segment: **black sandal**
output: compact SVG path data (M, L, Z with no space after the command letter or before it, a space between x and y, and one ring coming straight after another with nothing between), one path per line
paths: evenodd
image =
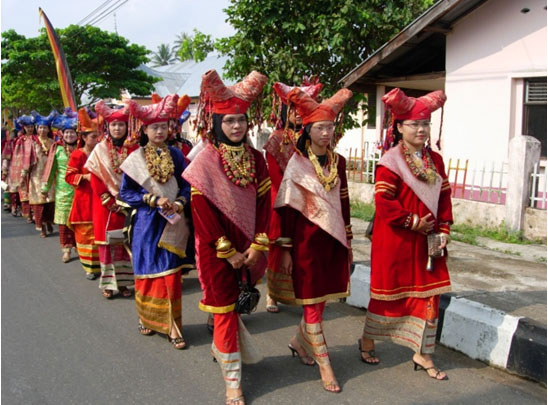
M179 350L183 350L187 348L186 342L185 342L184 338L180 337L173 338L168 335L168 339L175 349ZM182 347L181 345L182 343Z
M119 287L119 292L121 297L125 298L129 298L132 296L132 292L126 287Z
M375 366L379 364L381 360L377 357L374 349L370 350L362 350L362 341L361 337L358 341L358 345L360 353L360 357L361 361L369 365ZM376 358L376 359L380 361L375 362L373 361L368 361L368 360ZM363 353L369 354L368 355L368 357L364 358L362 354Z
M414 371L417 371L424 370L430 378L440 381L448 380L449 379L447 375L447 374L442 378L438 378L442 372L443 371L439 369L434 366L430 367L425 367L417 363L416 361L412 360L412 361L414 365ZM429 370L433 370L437 373L433 375L429 373Z

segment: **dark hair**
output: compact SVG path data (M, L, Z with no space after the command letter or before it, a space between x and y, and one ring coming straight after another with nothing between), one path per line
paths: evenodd
M139 130L140 137L139 138L139 144L142 148L143 147L148 144L149 140L149 139L147 135L144 130L145 125L142 125Z
M307 156L306 145L307 141L311 140L310 135L310 131L312 124L310 123L303 128L302 132L297 141L297 143L296 148L305 156Z
M397 127L397 124L402 124L403 122L403 120L395 120L393 124L392 133L393 131L394 140L392 145L390 146L392 147L396 146L402 139L403 135L400 132Z

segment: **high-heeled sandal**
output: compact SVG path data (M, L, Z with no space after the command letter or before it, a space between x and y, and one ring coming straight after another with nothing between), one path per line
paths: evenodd
M270 313L277 313L279 312L279 308L276 301L268 295L266 297L266 311Z
M288 348L290 349L292 356L292 358L296 356L297 356L300 361L303 365L309 366L313 366L317 363L313 359L306 355L305 356L301 356L297 350L290 344L288 344ZM305 360L309 359L312 360L312 363L311 363Z
M358 341L358 345L360 353L360 357L361 361L369 365L375 366L379 364L381 362L380 361L376 355L376 354L374 349L370 350L362 350L362 340L361 337ZM368 355L368 357L364 358L362 354L363 353L369 354ZM376 358L379 361L373 362L375 361L369 361L367 360L374 359Z
M243 395L238 396L233 398L226 398L226 400L225 404L228 405L233 405L240 404L245 405L245 399Z
M182 350L186 349L187 346L185 340L181 337L177 337L173 338L168 335L167 337L169 342L173 345L174 348L178 350Z
M414 371L417 371L424 370L429 377L438 381L442 381L447 380L449 379L447 375L447 373L443 378L439 378L439 377L442 372L443 371L439 369L434 366L430 367L425 367L417 363L416 361L412 360L412 361L414 365ZM437 373L433 375L429 373L429 370L433 370Z
M145 336L149 336L154 334L156 332L146 327L143 324L139 323L138 328L140 334Z
M123 287L119 287L119 292L121 297L126 298L130 298L132 295L132 291L126 287L122 286Z
M339 393L343 391L336 380L326 382L322 380L321 381L323 389L331 393Z

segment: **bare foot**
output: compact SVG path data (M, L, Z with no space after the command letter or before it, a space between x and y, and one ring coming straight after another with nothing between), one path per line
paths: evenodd
M341 392L341 389L337 381L331 366L330 364L324 366L320 366L320 371L322 383L323 388L327 391L335 393Z

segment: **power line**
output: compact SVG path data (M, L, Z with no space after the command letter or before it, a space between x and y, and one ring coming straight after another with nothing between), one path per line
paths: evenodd
M129 1L130 0L117 0L117 2L112 5L109 9L104 11L101 15L97 16L94 20L87 23L86 25L95 25L97 24L103 20L115 11L120 7Z
M80 21L76 24L78 25L82 25L85 21L90 19L94 17L91 17L106 5L112 1L113 0L107 0L87 15Z

